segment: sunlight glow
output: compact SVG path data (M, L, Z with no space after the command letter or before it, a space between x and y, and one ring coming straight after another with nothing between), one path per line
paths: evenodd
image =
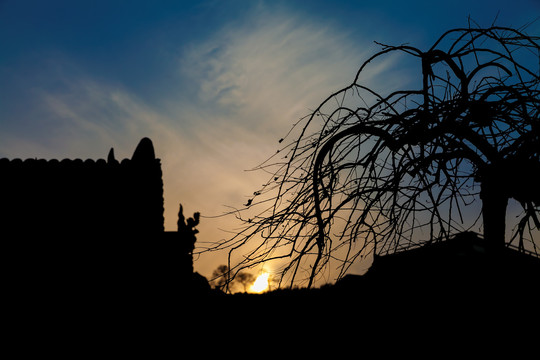
M268 289L269 283L269 274L267 273L261 273L257 278L253 284L250 289L252 293L261 293Z

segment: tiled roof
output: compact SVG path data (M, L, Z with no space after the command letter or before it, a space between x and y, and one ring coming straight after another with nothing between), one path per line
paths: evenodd
M152 142L146 138L140 142L131 159L125 159L119 162L114 158L114 153L111 149L107 160L79 159L48 160L40 159L0 159L0 193L2 200L0 204L0 231L15 234L33 233L66 235L75 233L96 235L97 234L134 232L143 233L163 231L163 186L160 160L155 158Z

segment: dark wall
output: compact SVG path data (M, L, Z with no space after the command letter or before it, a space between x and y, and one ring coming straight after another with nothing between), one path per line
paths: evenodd
M60 237L77 239L90 237L99 238L107 238L133 234L153 234L163 232L163 186L160 160L155 158L152 144L149 139L143 139L131 159L125 159L120 163L114 159L111 152L108 160L40 160L0 159L0 233L11 239L17 238L40 237L51 240Z
M116 161L112 148L106 160L72 160L0 159L0 247L5 258L5 299L13 307L25 311L38 307L53 308L58 312L69 313L73 309L92 307L99 303L105 304L104 312L115 301L124 307L128 304L146 305L192 291L193 275L192 254L195 230L184 223L183 214L181 223L192 236L186 236L185 232L164 232L163 189L161 163L155 156L152 142L144 137L137 147L131 159Z

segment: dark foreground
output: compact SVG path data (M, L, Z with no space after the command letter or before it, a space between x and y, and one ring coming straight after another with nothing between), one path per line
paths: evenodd
M260 295L248 294L227 295L215 293L194 296L185 294L179 295L162 289L130 291L119 296L87 293L84 297L66 294L47 298L40 297L17 304L4 304L3 329L5 342L17 348L20 354L51 354L75 358L82 354L98 357L124 357L134 355L145 358L185 357L195 348L200 356L216 356L237 345L245 349L256 347L252 355L320 357L321 352L332 358L365 355L405 356L423 354L435 358L475 353L483 357L503 352L515 358L535 358L538 354L539 295L537 283L526 283L519 279L509 279L506 285L466 283L462 286L456 281L450 287L441 282L432 286L403 284L396 287L364 283L365 279L348 279L349 284L338 284L318 289L279 290Z
M247 294L240 294L225 296L215 291L209 292L210 298L216 298L222 301L245 303L274 303L285 302L339 304L343 307L364 303L376 308L387 305L394 309L389 312L396 312L404 308L424 308L449 306L453 308L466 307L473 303L480 304L499 304L511 309L512 304L525 304L540 296L540 258L536 255L508 247L504 248L495 248L474 233L463 233L453 239L389 255L376 257L373 265L364 276L348 275L335 284L316 289L283 289L259 295ZM526 309L520 305L521 311Z
M511 249L493 249L480 238L469 234L461 238L397 254L376 258L374 265L365 276L350 275L335 284L316 289L282 289L259 295L251 294L225 295L213 292L197 302L202 317L208 311L224 323L250 327L260 323L312 334L319 332L339 337L350 333L343 329L348 328L359 334L370 333L380 339L386 337L392 341L405 338L420 342L435 338L443 338L457 346L464 344L489 348L505 344L515 337L521 339L519 347L526 349L535 348L538 354L538 341L540 334L537 330L540 319L540 261L538 257ZM499 337L505 338L499 345L492 343ZM488 337L491 344L484 343Z
M31 349L44 353L70 352L100 355L112 353L104 347L113 346L119 357L156 341L162 345L149 348L152 359L163 346L172 346L181 353L202 341L202 351L231 349L232 344L252 344L262 341L262 347L270 350L278 344L303 345L318 353L317 349L357 351L377 345L377 352L404 342L416 349L434 341L445 346L434 353L436 358L452 349L476 348L497 353L500 348L538 353L540 310L540 258L513 251L494 252L479 242L458 242L378 258L366 276L347 276L336 284L314 289L282 289L259 295L251 294L226 295L205 287L201 277L189 285L189 281L177 282L169 277L156 281L139 273L136 280L124 273L81 278L73 274L60 283L49 277L44 269L38 276L19 281L4 282L2 322L6 343L15 344L22 354Z

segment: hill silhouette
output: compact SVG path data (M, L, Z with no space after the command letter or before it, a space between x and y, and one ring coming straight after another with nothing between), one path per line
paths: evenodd
M435 329L442 329L453 325L474 324L476 331L492 331L503 326L531 326L535 321L536 312L535 306L540 300L538 281L540 277L540 258L509 247L501 249L473 232L465 232L445 241L439 241L388 255L377 256L371 268L363 275L347 275L336 283L310 289L305 288L281 289L261 294L242 293L220 297L213 305L222 304L235 313L247 309L255 313L263 309L270 309L280 319L297 323L311 324L318 327L361 324L378 327L384 324L409 323L428 323Z
M434 242L383 256L376 255L373 264L365 275L346 275L333 286L323 287L323 291L330 289L338 293L363 292L374 290L379 292L398 291L415 291L421 294L428 292L476 292L501 292L518 293L537 289L537 281L540 277L540 258L534 254L510 247L501 248L492 244L473 232L463 232L445 241Z

